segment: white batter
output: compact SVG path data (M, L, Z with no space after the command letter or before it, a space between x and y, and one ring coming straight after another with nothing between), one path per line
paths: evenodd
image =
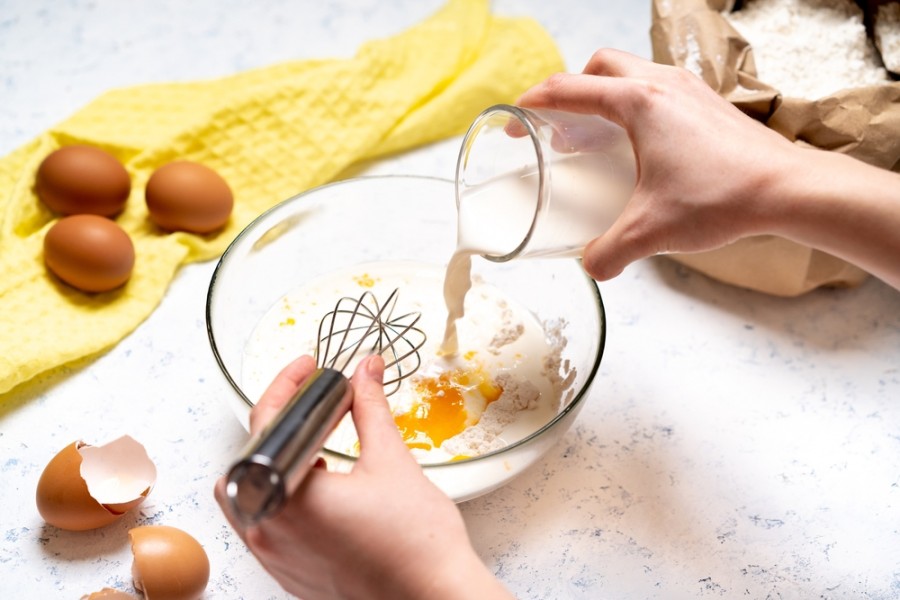
M342 296L357 298L367 290L383 301L396 289L400 289L395 315L417 310L423 315L418 325L429 337L420 353L423 365L413 377L405 380L400 390L389 398L397 424L415 456L422 464L439 463L490 452L533 433L557 415L567 373L561 373L559 355L566 341L559 335L558 325L545 327L525 308L488 283L476 280L465 297L465 316L456 322L458 350L449 354L441 349L448 317L444 301L444 269L434 265L410 262L382 262L365 264L309 282L284 296L261 319L245 348L241 384L249 398L258 398L281 368L300 354L313 354L319 322ZM325 444L329 449L351 455L358 454L358 438L348 415Z

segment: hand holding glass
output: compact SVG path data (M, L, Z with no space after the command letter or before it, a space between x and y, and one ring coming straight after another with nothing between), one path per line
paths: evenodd
M524 257L579 257L586 244L606 231L619 215L633 190L635 181L634 154L626 133L622 128L599 116L558 111L529 109L506 105L496 105L485 110L471 125L463 141L457 165L456 190L459 225L458 246L498 262Z

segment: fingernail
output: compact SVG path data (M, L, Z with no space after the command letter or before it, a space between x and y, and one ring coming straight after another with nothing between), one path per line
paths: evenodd
M367 374L377 377L380 376L384 368L384 359L379 355L372 355L368 357L365 367Z

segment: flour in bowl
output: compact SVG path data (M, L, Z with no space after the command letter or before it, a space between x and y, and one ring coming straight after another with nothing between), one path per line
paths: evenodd
M389 399L396 424L412 453L425 465L481 455L501 448L539 430L559 413L560 403L575 374L560 356L565 346L564 323L542 324L529 310L497 288L476 277L466 297L465 316L457 321L458 351L450 355L440 350L446 322L442 288L445 271L437 266L408 262L380 262L367 264L310 281L284 296L263 316L245 347L241 384L249 398L258 398L278 371L299 354L313 354L319 322L341 296L356 298L370 290L377 298L386 299L394 289L399 289L398 312L420 311L422 315L419 325L429 337L420 352L422 365ZM358 437L348 414L325 444L326 448L349 455L358 455Z

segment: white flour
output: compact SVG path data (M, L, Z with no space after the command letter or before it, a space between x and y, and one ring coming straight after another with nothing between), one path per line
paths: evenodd
M487 407L476 425L468 428L461 433L444 441L440 449L452 456L476 456L505 447L507 443L501 435L508 426L515 421L518 415L523 411L536 409L541 396L540 390L530 382L504 373L497 376L496 383L504 389L501 396Z
M782 92L785 96L814 100L843 89L883 83L890 80L886 70L882 66L872 43L866 36L861 9L849 0L749 0L740 10L723 15L751 45L759 79Z
M494 336L487 350L491 353L497 355L503 347L513 343L521 337L524 332L524 325L520 322L514 322L512 310L505 304L502 308L502 321L500 329Z
M900 72L900 1L879 6L874 23L874 38L886 66L894 72Z
M450 357L439 352L446 315L441 309L443 269L435 265L400 262L382 262L362 265L309 282L283 297L263 316L245 347L241 386L250 398L258 397L282 366L300 354L312 354L322 313L332 308L337 297L356 297L365 289L384 300L395 287L401 290L398 302L400 312L417 311L423 315L418 325L428 334L420 353L423 365L390 398L392 412L414 456L423 464L442 463L462 457L477 456L503 447L535 432L557 416L562 397L572 398L567 388L576 376L560 356L567 342L562 333L565 323L541 324L529 310L476 276L465 300L465 316L458 320L458 353ZM325 444L330 449L350 455L358 453L358 437L348 414ZM457 394L463 406L445 404L445 396ZM448 428L445 422L458 425Z
M703 72L702 55L699 43L692 31L688 31L683 40L683 44L679 44L676 48L672 48L676 57L683 66L687 70L702 78ZM721 61L721 56L716 58Z
M550 389L561 391L571 387L575 374L568 364L562 365L561 354L566 345L566 339L562 334L565 323L543 323L550 350L543 356L541 373L524 374L530 378L524 379L510 371L500 373L495 381L503 390L499 398L488 406L482 414L477 426L471 427L443 443L442 450L452 455L476 456L505 447L510 435L503 436L523 411L537 411L541 402L547 403L546 393L531 381L545 380L551 384ZM503 347L516 343L525 332L525 323L515 320L514 313L504 302L501 330L493 339L487 351L498 356ZM561 398L559 394L553 394L551 406L553 413L559 412ZM534 432L534 427L531 432L523 429L517 437L523 437ZM560 370L565 365L566 378L561 377Z

